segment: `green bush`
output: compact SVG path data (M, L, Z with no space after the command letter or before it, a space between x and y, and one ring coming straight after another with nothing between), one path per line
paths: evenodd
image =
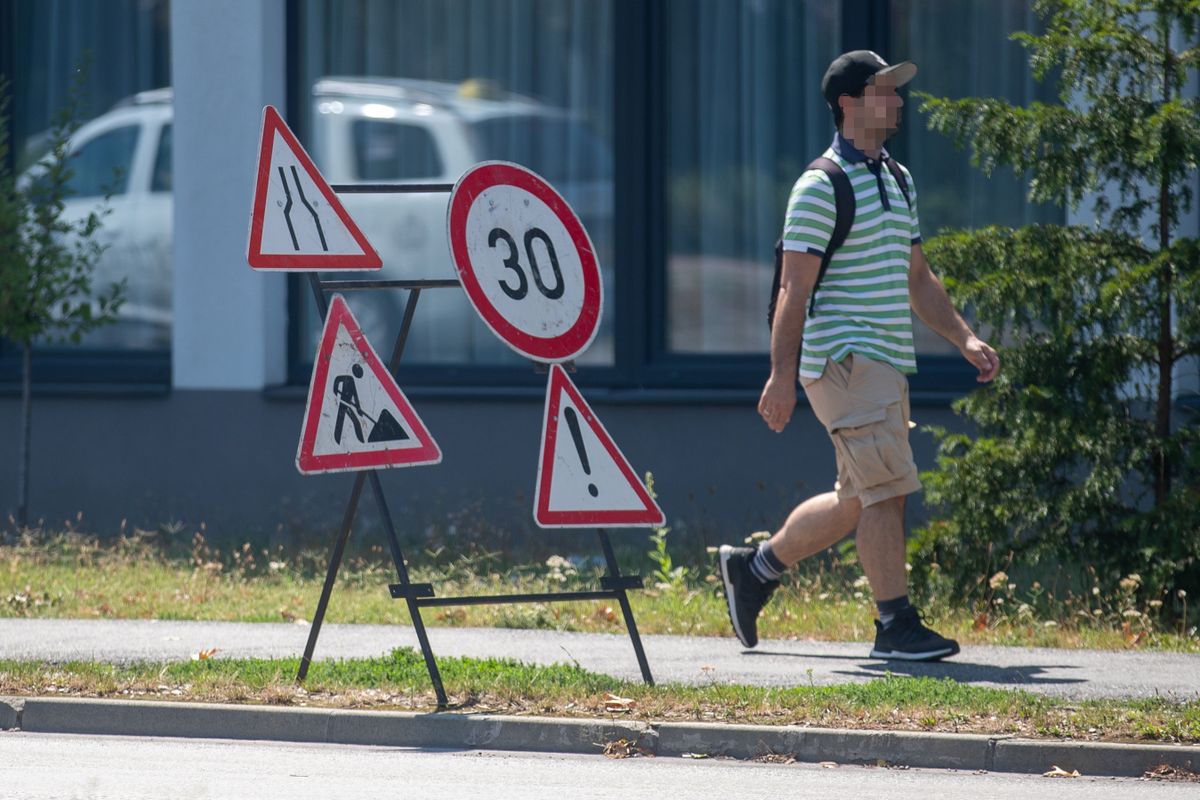
M1087 571L1109 591L1134 573L1139 591L1184 611L1185 592L1200 590L1200 418L1177 402L1173 371L1180 362L1200 356L1200 242L1175 235L1181 215L1191 210L1200 150L1200 102L1180 94L1200 61L1200 2L1056 0L1036 4L1046 24L1043 35L1019 34L1038 81L1056 72L1061 103L1018 108L994 99L921 99L931 128L972 147L972 162L987 172L1006 164L1030 176L1030 201L1076 205L1106 187L1119 189L1116 201L1099 199L1094 227L1046 225L947 232L926 243L927 254L956 302L973 310L1001 347L1002 373L995 383L958 401L953 408L976 427L973 437L931 428L940 448L936 468L922 476L934 520L916 532L911 547L916 575L980 597L987 594L989 576L1006 568L1079 579Z

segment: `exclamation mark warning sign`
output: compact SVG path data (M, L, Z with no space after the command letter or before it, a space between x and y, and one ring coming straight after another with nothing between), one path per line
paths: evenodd
M664 523L664 515L612 438L561 367L553 364L550 369L534 510L535 521L542 527L618 527L656 526Z

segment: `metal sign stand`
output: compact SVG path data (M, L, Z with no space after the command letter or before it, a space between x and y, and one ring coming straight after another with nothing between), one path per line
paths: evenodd
M650 685L654 683L627 594L628 590L643 588L643 577L621 575L612 545L604 528L597 531L608 572L600 581L601 589L592 591L475 596L435 597L432 584L411 582L386 499L376 469L357 472L330 560L325 580L296 678L301 683L306 678L365 483L369 481L385 527L390 551L400 582L388 585L392 598L406 602L440 708L448 707L448 700L421 615L421 607L515 603L534 603L613 599L619 603L644 681ZM318 312L323 320L328 315L328 292L392 289L408 289L408 293L400 330L387 364L389 371L394 377L401 360L419 297L424 289L462 287L459 279L427 280L348 280L322 281L316 272L308 274ZM449 193L455 187L451 184L354 184L331 186L337 193Z

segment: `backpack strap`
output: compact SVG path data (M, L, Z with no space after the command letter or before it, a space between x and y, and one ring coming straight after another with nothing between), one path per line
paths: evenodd
M856 213L856 203L853 190L848 177L839 165L832 160L822 156L814 159L803 171L819 170L825 173L830 179L834 190L836 217L833 233L821 261L817 279L810 294L809 316L813 316L816 291L826 272L833 253L845 242ZM775 267L770 300L768 310L768 326L772 327L781 282L783 254L783 241L782 236L777 242L775 248Z
M906 203L911 211L912 205L908 183L900 164L889 156L885 162L889 170L897 182L905 199Z
M817 280L810 294L808 316L815 316L815 299L818 288L826 272L834 252L844 244L853 222L856 212L856 203L853 188L843 169L835 162L823 156L815 159L809 166L823 171L829 176L834 188L836 211L836 222L828 245L822 258Z

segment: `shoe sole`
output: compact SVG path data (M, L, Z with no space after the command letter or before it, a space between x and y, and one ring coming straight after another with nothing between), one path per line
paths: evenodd
M961 650L956 646L949 648L944 648L937 650L915 653L911 653L900 651L884 651L873 649L870 653L870 658L889 660L922 661L934 661L958 654Z
M728 614L735 634L741 644L748 648L753 648L755 644L748 643L737 621L734 606L734 588L729 577L728 560L732 553L732 547L728 545L723 545L719 548L720 562L720 570L724 588Z

